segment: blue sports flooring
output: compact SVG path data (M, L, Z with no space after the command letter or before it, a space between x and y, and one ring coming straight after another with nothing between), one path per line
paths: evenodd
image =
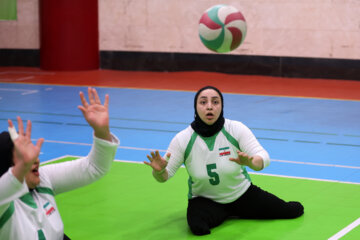
M229 119L241 121L251 129L260 142L269 153L272 160L271 165L259 173L264 174L345 182L360 184L360 101L322 99L233 94L224 94L224 116ZM80 90L87 93L87 88L66 86L0 83L0 126L2 130L7 130L7 118L15 120L17 115L33 122L32 139L45 138L40 157L41 162L67 155L83 156L88 153L92 140L92 131L83 118L77 107L80 103L79 94ZM116 155L116 160L121 160L143 162L150 151L157 149L164 152L175 134L188 126L193 119L194 114L193 101L195 92L114 88L97 88L102 100L107 92L110 96L110 124L112 132L119 137L121 144Z

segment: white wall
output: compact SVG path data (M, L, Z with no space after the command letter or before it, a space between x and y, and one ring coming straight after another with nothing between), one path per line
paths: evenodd
M99 15L100 49L105 50L161 52L212 53L203 46L198 36L198 21L203 12L208 8L219 3L232 5L240 10L246 18L248 30L246 38L242 45L230 54L281 56L360 59L360 0L225 0L219 1L203 0L99 0ZM0 48L18 48L39 49L39 33L38 0L18 0L18 21L0 21Z
M38 0L18 0L17 7L17 21L0 21L0 48L11 48L34 49L39 49L40 45L39 40L39 13Z

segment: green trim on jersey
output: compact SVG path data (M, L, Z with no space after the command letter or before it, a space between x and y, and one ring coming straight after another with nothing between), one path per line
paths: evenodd
M36 187L35 190L39 193L49 194L50 195L55 196L55 195L52 189L45 187Z
M248 179L251 183L251 179L250 176L247 171L245 166L241 166L241 167L243 171L244 176L245 174L246 179Z
M186 160L189 155L191 151L195 141L198 135L196 132L193 132L193 133L187 146L185 151L184 158L184 162L186 162Z
M2 228L4 224L8 221L13 214L15 210L14 203L15 202L11 202L9 207L8 208L0 218L0 229Z
M46 240L46 238L42 230L40 230L42 229L38 230L38 239L41 240Z
M193 195L192 194L192 186L193 182L191 176L189 176L188 181L188 190L189 188L188 195L188 199L191 199Z
M230 143L234 146L241 151L243 151L240 148L239 144L236 139L227 132L224 127L223 127L221 131ZM241 166L241 167L246 178L247 179L251 182L251 180L250 176L247 171L245 166Z
M200 136L204 141L208 147L210 151L213 151L215 143L216 138L219 132L214 135L210 137L204 137Z
M27 205L35 209L37 209L37 206L31 194L29 193L27 193L21 197L20 198L21 201L23 202Z
M241 151L239 144L236 139L227 132L224 127L221 130L221 131L230 143L234 146Z

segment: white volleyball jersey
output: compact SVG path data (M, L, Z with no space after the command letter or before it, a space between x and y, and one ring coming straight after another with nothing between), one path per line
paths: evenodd
M169 178L173 176L179 167L184 164L189 175L189 199L200 196L208 198L220 203L229 203L235 201L247 190L250 185L251 181L245 167L229 160L229 158L237 158L237 150L244 152L251 156L257 155L262 157L265 167L270 164L270 159L268 153L259 143L250 129L240 122L226 119L224 125L221 131L211 137L205 138L197 134L190 126L176 135L172 140L167 151L171 154L167 167Z
M55 200L55 195L81 187L91 183L100 178L108 172L115 155L119 141L114 135L111 142L94 137L94 142L91 151L87 157L67 162L43 166L39 168L40 178L40 183L34 190L29 191L26 182L20 183L16 177L12 174L12 167L0 177L0 239L23 240L63 240L64 228Z

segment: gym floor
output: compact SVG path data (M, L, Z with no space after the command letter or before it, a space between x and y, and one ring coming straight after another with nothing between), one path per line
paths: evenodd
M33 121L33 139L45 138L40 158L42 163L70 160L74 157L87 155L92 142L92 133L77 108L80 103L78 91L86 91L87 85L96 87L102 99L107 92L110 96L110 123L112 132L119 137L121 143L116 156L116 160L109 174L99 181L87 187L57 196L58 205L64 221L66 234L73 239L122 239L195 239L186 226L187 174L183 168L166 184L157 183L151 176L151 169L142 163L150 151L157 149L164 153L173 136L193 121L193 99L196 91L202 86L211 85L218 87L224 94L224 117L245 123L269 153L272 161L269 167L258 173L249 171L254 184L287 200L297 200L305 205L305 215L296 220L229 220L223 225L213 230L211 235L201 238L208 239L337 239L360 239L360 202L360 124L360 81L282 78L261 76L249 76L202 72L139 72L102 70L71 72L42 71L36 68L0 67L0 126L4 131L7 127L7 118L14 119L18 116Z

